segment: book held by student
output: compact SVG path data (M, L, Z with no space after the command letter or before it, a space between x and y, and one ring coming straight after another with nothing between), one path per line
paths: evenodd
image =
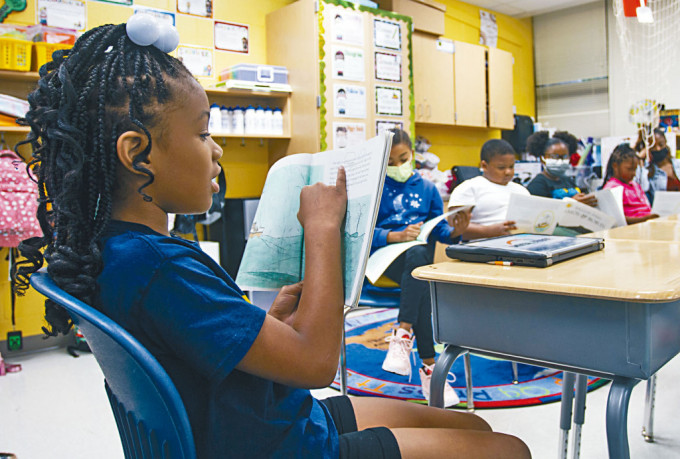
M303 229L297 218L300 193L303 187L319 182L335 185L338 166L342 166L346 169L348 202L343 232L343 275L346 306L356 306L360 294L384 181L386 167L390 152L392 133L385 133L355 146L312 154L304 153L287 156L276 162L269 171L236 279L237 283L242 290L275 290L304 279L304 238Z

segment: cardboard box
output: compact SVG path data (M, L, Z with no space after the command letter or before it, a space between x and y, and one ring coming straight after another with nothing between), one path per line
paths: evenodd
M445 34L445 16L446 6L440 3L430 0L376 0L381 9L392 11L406 16L410 16L413 20L415 30L440 36Z

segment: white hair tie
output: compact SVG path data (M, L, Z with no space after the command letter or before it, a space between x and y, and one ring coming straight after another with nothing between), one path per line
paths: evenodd
M148 14L140 13L133 15L128 21L126 25L126 32L131 41L140 46L147 46L152 45L166 53L170 53L176 48L179 43L179 35L176 28L168 23L159 21L154 17Z

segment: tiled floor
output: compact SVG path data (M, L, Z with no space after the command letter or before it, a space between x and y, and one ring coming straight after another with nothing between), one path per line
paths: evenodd
M21 363L23 368L21 372L0 377L0 451L14 452L21 459L47 458L56 459L64 458L73 459L88 458L111 459L123 457L116 428L103 387L103 377L93 357L85 353L79 358L72 358L63 348L7 360L13 363ZM644 402L645 383L639 384L633 392L629 413L629 436L632 458L669 459L680 459L680 424L677 413L680 408L680 357L667 364L659 373L655 422L656 444L645 443L640 434ZM543 406L490 410L478 410L478 414L488 421L495 430L517 435L529 445L534 458L556 458L558 451L559 403ZM609 385L589 394L580 456L585 459L607 458L604 418L604 410ZM325 389L313 392L320 398L337 394L336 390Z

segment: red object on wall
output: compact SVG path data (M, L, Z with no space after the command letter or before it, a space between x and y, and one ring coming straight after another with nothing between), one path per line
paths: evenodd
M623 4L624 16L629 17L636 17L636 8L640 6L640 0L622 0Z

